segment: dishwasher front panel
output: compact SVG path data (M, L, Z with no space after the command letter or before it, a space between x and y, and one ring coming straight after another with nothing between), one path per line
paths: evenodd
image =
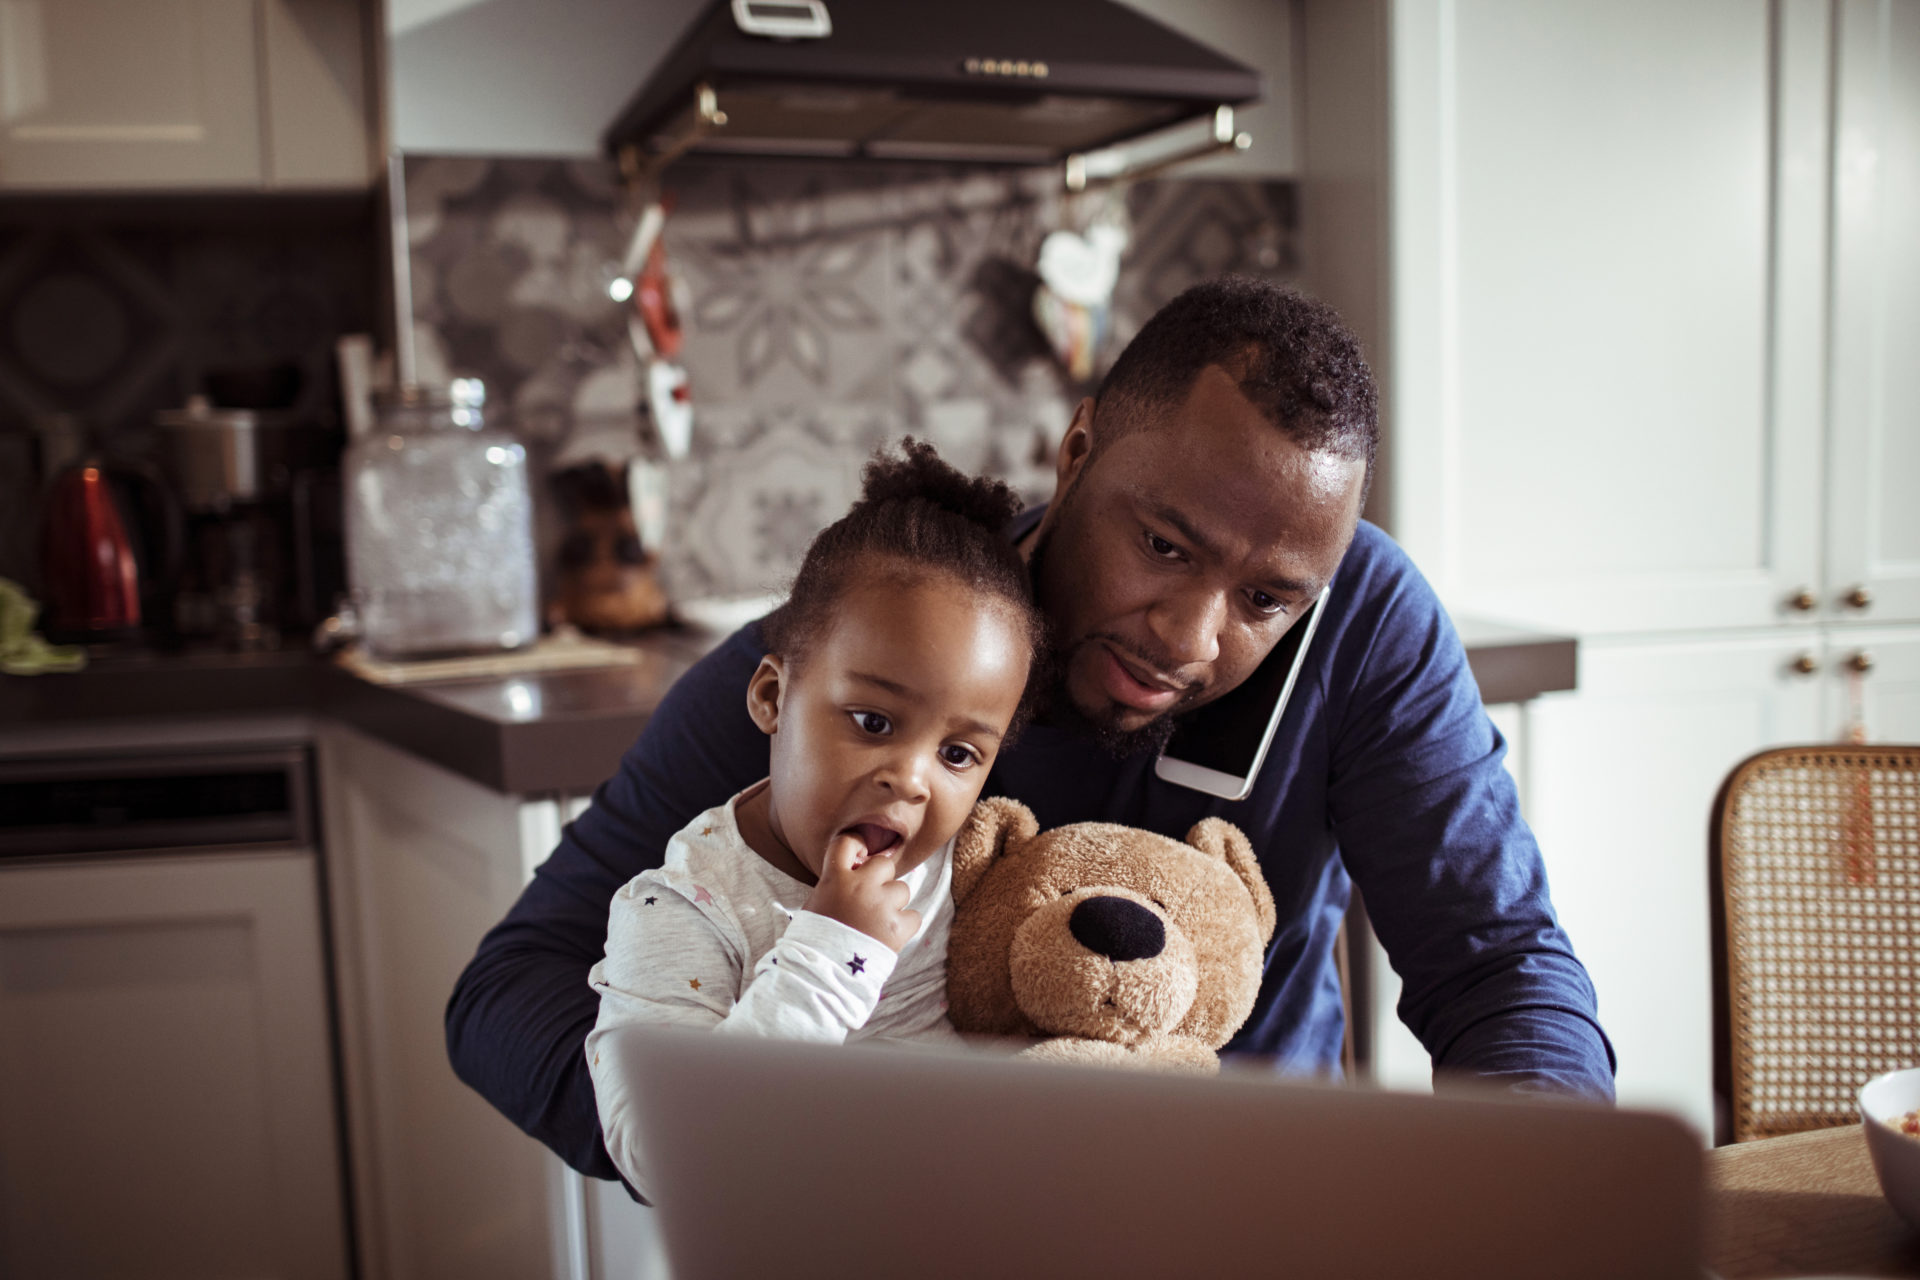
M223 751L187 751L133 755L82 754L0 760L0 860L97 854L122 857L145 852L280 846L310 847L314 839L308 750L302 745Z

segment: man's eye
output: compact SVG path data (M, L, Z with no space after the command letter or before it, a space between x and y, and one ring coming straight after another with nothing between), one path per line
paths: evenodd
M978 763L980 758L972 749L960 744L946 744L940 750L941 759L952 768L966 768Z
M1284 611L1284 604L1278 599L1265 592L1256 590L1249 593L1249 601L1258 612L1265 614L1271 614Z
M1150 531L1146 531L1145 536L1148 547L1154 555L1163 558L1172 558L1177 552L1177 548L1172 543Z
M888 717L880 713L872 712L852 712L852 718L861 731L874 736L884 736L890 733L892 726Z

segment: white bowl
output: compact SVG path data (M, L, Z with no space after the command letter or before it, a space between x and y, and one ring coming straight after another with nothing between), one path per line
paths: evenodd
M1882 1074L1862 1087L1859 1098L1867 1144L1882 1190L1890 1204L1916 1231L1920 1231L1920 1139L1902 1134L1893 1125L1903 1114L1920 1108L1920 1066Z

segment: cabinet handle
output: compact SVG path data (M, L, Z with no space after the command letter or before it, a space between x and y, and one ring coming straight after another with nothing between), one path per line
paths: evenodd
M1804 676L1813 675L1818 669L1818 662L1812 653L1802 653L1792 660L1790 668L1794 673Z
M1872 670L1875 661L1869 652L1862 650L1854 653L1847 658L1844 664L1847 669L1853 672L1864 674Z
M1843 602L1847 607L1858 610L1865 610L1872 604L1873 598L1869 589L1864 583L1852 587L1842 598Z
M1803 587L1787 599L1786 604L1789 609L1800 612L1810 612L1817 606L1817 598L1810 589Z

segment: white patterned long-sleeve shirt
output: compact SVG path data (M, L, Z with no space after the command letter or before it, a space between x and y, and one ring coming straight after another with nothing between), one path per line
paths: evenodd
M921 928L897 955L881 942L843 923L802 909L813 888L771 865L744 842L733 806L766 783L762 782L697 818L672 837L662 867L641 873L617 892L611 905L605 958L592 968L588 980L600 997L598 1019L585 1044L607 1150L624 1178L641 1194L650 1196L628 1066L616 1031L639 1024L707 1027L717 1032L829 1043L869 1038L958 1042L945 1010L945 960L952 917L951 844L901 879L910 890L909 906L921 913Z

